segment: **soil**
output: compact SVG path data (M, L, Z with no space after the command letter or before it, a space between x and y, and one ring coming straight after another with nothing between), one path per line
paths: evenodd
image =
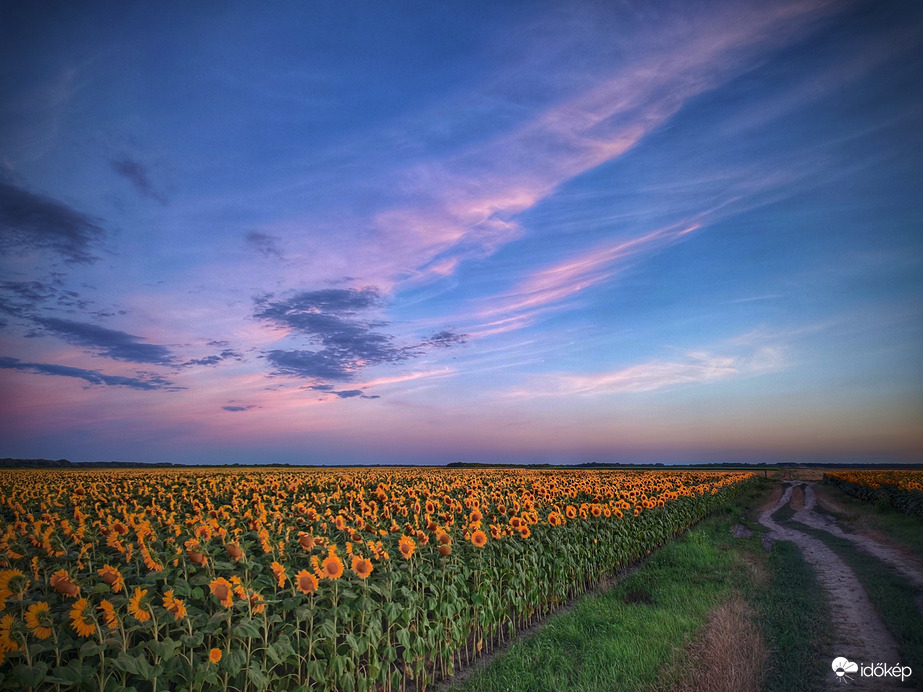
M775 505L762 511L759 520L769 531L770 539L791 541L801 550L806 560L814 569L828 597L834 629L834 644L829 659L841 656L858 663L900 662L897 646L854 573L837 555L820 540L788 526L782 526L772 519L772 514L791 501L794 487L790 482ZM821 516L813 511L816 500L811 481L803 491L804 505L795 511L795 519L810 526L820 528L852 541L875 555L884 553L883 547L867 537L844 533L834 519ZM899 682L891 686L884 679L867 679L855 674L850 681L850 689L900 689ZM829 680L831 689L842 689L842 680L836 679L831 667Z

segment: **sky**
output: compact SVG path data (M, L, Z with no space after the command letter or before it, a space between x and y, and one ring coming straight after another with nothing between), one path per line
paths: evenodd
M0 15L0 457L193 463L324 463L812 461L923 461L923 2L828 0L337 2L275 0L269 3L4 2Z

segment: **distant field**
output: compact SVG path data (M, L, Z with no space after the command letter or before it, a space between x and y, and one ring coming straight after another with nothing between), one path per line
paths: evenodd
M0 471L0 658L5 688L136 689L198 688L359 690L421 686L445 676L521 628L675 536L738 493L754 475L727 471L675 471L374 468L376 469L125 469Z

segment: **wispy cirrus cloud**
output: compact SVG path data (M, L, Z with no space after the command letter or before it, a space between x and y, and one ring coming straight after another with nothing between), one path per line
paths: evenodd
M175 385L171 382L161 377L154 375L147 375L134 377L107 375L95 370L86 369L55 364L31 362L25 362L13 357L0 357L0 368L46 375L53 375L81 379L93 385L120 386L141 390L159 390L176 391L184 388Z
M698 223L684 223L663 228L638 237L606 244L536 271L529 275L512 290L488 299L476 315L481 321L477 326L471 327L470 332L475 337L517 330L531 325L540 314L558 308L570 298L593 286L600 284L612 277L622 262L638 255L655 251L666 246L695 231L700 227Z
M452 273L464 259L487 256L524 233L516 218L551 195L563 183L627 153L652 132L665 124L690 100L743 73L764 55L805 35L818 20L839 10L835 4L819 0L812 2L786 2L769 5L742 5L732 12L705 11L668 26L646 27L632 46L638 53L618 63L621 67L612 73L597 69L596 85L541 110L518 127L442 159L417 165L404 174L399 187L412 202L377 213L374 219L379 249L388 253L386 262L394 271L391 281L425 281Z
M517 388L507 393L511 398L529 398L567 396L593 396L626 393L640 393L693 384L705 384L737 377L748 377L778 371L785 367L784 351L780 346L764 345L748 353L736 354L721 354L703 351L686 353L681 360L654 360L616 370L592 373L551 373L532 378L526 386Z
M88 263L96 259L93 250L106 235L98 220L63 203L40 194L34 193L7 183L0 182L0 251L51 250L69 262Z

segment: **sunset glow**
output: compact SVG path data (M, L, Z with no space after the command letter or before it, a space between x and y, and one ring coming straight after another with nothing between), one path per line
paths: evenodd
M923 87L923 6L913 2L798 0L710 0L702 3L474 2L455 7L438 3L335 3L59 5L52 14L24 2L0 10L3 65L0 108L0 457L193 463L324 463L808 461L917 461L923 459L923 203Z

